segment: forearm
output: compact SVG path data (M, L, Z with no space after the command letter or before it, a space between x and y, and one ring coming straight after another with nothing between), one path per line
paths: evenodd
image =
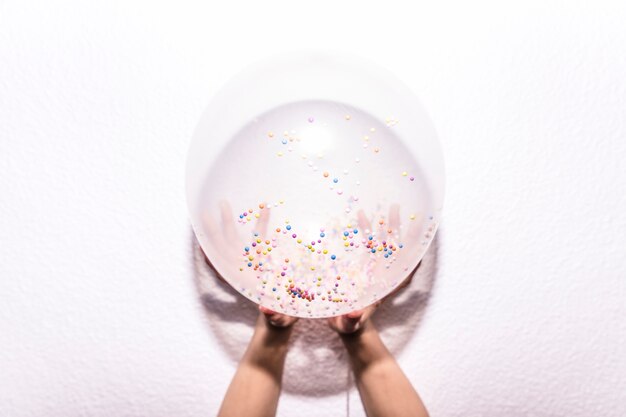
M260 317L256 327L255 332L246 352L227 391L218 415L220 417L243 416L258 417L275 416L281 387L282 374L287 350L287 344L292 328L283 328L279 329L267 324L264 318Z
M364 328L356 334L343 335L342 339L349 355L357 386L368 417L400 417L404 416L417 417L426 417L428 414L419 396L393 357L383 343L371 322L367 322Z

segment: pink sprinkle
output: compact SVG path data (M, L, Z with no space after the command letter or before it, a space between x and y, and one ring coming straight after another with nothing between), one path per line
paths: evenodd
M309 123L311 123L315 120L314 119L313 117L309 117L308 119Z

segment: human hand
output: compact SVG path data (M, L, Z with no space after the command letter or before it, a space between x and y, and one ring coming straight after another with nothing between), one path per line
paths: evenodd
M209 237L216 247L220 248L221 255L232 265L236 265L241 258L239 250L231 243L239 241L236 224L232 209L228 201L221 201L219 205L220 211L221 222L218 223L210 214L205 213L203 217L203 221ZM261 237L266 238L270 214L269 210L261 210L256 222L255 229ZM212 263L206 254L203 249L204 258L206 263L220 281L227 282L224 278Z
M382 299L363 309L357 310L341 316L333 317L328 319L329 326L340 334L345 335L356 333L366 327L370 317L385 300L396 295L399 291L410 283L413 275L419 266L419 264L414 270L404 278L403 282L388 295ZM400 206L397 204L392 204L389 210L388 224L384 227L392 230L399 231L400 221ZM360 210L358 213L358 222L360 229L369 232L372 226L364 211ZM408 230L406 234L406 238L415 239L418 234L419 227L417 223L413 223ZM383 272L382 263L378 263L373 272L374 276Z
M331 317L327 319L328 325L334 330L341 335L345 335L354 334L362 330L367 325L369 318L375 311L382 302L383 301L379 301L363 309L354 311L341 316Z
M268 308L263 306L259 306L259 310L262 314L265 322L273 327L280 329L288 328L292 326L298 319L298 317L289 316L284 314L278 313Z

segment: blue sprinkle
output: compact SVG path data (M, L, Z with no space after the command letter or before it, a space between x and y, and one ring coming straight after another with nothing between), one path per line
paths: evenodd
M250 262L246 265L249 267L253 266L252 265L252 263Z
M399 247L400 249L403 248L403 244L400 244Z
M386 258L390 257L388 256L390 255L386 253L384 256Z
M240 216L239 214L239 218L242 219L244 219L242 218L244 217L242 213Z
M373 236L370 235L368 238L368 240L371 240L369 241L373 240Z
M264 264L261 262L259 262L259 266L262 266Z
M276 292L274 291L276 291L278 290L274 287L273 286L272 291Z
M286 228L287 230L291 230L291 225L287 225Z
M355 228L353 231L354 234L358 234L358 230Z
M350 235L349 234L349 232L348 231L344 231L343 235L346 236Z
M320 233L320 237L323 237L321 238L325 237L325 233Z
M339 179L338 181L338 178L334 178L333 181L334 183L338 183Z
M331 255L331 259L334 260L336 259L336 255L332 254L334 255Z
M376 249L371 249L371 253L375 253L376 251Z
M250 248L247 246L243 249L247 252L249 252Z
M281 142L283 143L281 144L287 144L288 143L287 139L283 139Z

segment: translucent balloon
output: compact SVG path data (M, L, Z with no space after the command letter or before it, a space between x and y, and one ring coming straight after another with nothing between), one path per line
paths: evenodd
M192 140L187 163L187 197L192 225L199 242L211 263L223 278L245 297L275 311L302 317L329 317L362 308L386 296L411 273L425 253L436 232L442 208L444 192L443 158L434 128L414 95L388 72L367 61L345 56L302 53L277 58L255 65L233 79L219 91L204 113Z

